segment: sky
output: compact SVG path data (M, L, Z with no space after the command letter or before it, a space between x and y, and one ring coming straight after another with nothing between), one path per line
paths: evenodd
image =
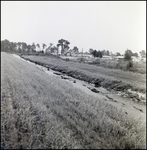
M53 43L56 47L59 39L64 39L69 41L71 50L76 45L80 51L88 52L90 48L98 50L108 50L113 53L120 52L122 55L128 49L132 50L132 52L138 52L138 53L142 50L146 50L146 1L1 1L1 40L7 39L11 42L26 42L27 44L38 43L42 45L42 42L49 46L49 43Z

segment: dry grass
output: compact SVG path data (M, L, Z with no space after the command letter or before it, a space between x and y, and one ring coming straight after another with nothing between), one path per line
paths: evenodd
M70 148L74 149L79 148L85 149L96 148L107 148L109 149L114 148L118 149L131 148L145 148L145 131L146 133L145 125L139 120L137 121L131 118L128 118L126 114L122 111L100 99L88 95L79 90L62 80L58 80L54 77L48 75L32 65L15 58L9 55L2 53L2 58L1 69L2 73L1 80L1 143L5 143L5 146L11 148L24 148L22 149L31 148L51 148L55 149L64 148Z

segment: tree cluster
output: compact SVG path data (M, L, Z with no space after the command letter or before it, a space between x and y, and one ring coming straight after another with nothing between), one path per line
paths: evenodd
M109 56L110 56L110 54L109 50L102 50L102 55Z
M124 60L131 60L132 58L132 56L138 57L138 53L134 53L130 50L128 48L125 52L124 56Z
M145 50L142 50L140 53L140 54L142 58L146 58L146 54Z
M20 53L31 52L36 52L36 47L34 43L31 44L33 45L28 44L28 45L24 42L11 42L6 39L2 41L1 42L1 51L10 52Z
M69 52L71 56L72 53L78 53L79 51L78 47L76 46L72 47L74 48L72 49L71 50L69 46L70 42L64 39L60 39L59 41L58 39L57 47L58 49L61 45L61 55L67 55Z
M115 54L116 56L120 56L122 55L118 52L116 52Z
M99 50L99 51L91 49L88 51L93 55L94 59L96 57L102 58L103 54L103 52Z
M66 55L68 51L71 55L73 53L77 53L79 52L77 47L75 46L74 45L73 49L68 49L70 48L69 46L70 42L66 41L68 40L60 39L58 42L57 46L53 46L53 43L49 43L49 46L48 46L44 43L42 43L42 48L37 42L36 46L34 42L31 44L33 45L27 44L24 42L11 42L6 39L7 40L2 40L1 43L1 51L9 52L20 53L47 53L45 54L49 53L53 53L57 52L58 55L59 50L59 46L61 46L62 50L61 48L61 53L62 55Z

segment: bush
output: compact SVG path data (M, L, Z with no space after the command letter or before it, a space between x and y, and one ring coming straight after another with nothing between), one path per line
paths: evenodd
M76 59L80 62L84 62L88 60L87 59L82 57Z
M133 68L133 62L131 61L129 61L126 67L126 70L131 70L129 69Z
M98 59L97 59L93 61L92 64L100 64L100 60Z

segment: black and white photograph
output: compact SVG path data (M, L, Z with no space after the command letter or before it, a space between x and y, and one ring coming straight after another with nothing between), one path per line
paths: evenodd
M1 1L1 149L146 149L146 48L146 1Z

